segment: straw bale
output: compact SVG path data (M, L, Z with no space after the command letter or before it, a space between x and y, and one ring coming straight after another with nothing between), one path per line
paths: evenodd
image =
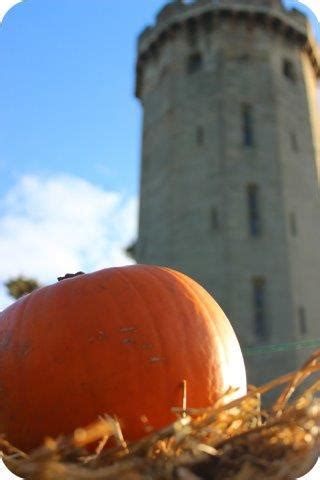
M315 353L300 370L277 379L259 388L251 387L248 394L240 399L228 401L229 392L212 407L201 409L189 409L187 405L187 385L185 385L181 406L173 409L177 415L177 421L139 441L131 444L125 442L117 419L105 416L85 428L77 429L72 437L55 439L48 438L42 446L29 454L24 453L10 445L4 437L0 440L0 446L5 463L16 474L28 480L259 480L293 480L310 470L320 453L320 400L317 396L319 389L320 351ZM263 395L284 384L283 390L270 409L265 409L263 405ZM93 442L97 442L96 452L93 456L85 448ZM111 436L116 443L116 448L104 448ZM308 378L310 385L302 387Z

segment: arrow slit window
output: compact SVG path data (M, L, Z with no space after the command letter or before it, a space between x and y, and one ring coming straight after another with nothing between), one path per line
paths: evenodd
M295 70L294 65L290 60L286 59L284 59L283 62L283 72L284 76L292 82L295 82L296 78L296 74Z
M257 278L253 278L253 295L254 317L254 323L255 333L258 338L263 339L267 337L266 314L265 310L266 302L266 282L264 278L260 277L255 277Z
M249 231L251 236L259 236L261 233L261 220L260 216L259 197L259 187L255 184L250 184L247 188L247 201L248 207L249 227Z
M253 117L252 106L248 104L243 104L242 107L242 137L243 145L247 147L252 147L254 143L253 121Z
M188 74L192 74L197 72L202 69L203 62L202 55L199 53L193 53L188 57L187 64L187 72Z

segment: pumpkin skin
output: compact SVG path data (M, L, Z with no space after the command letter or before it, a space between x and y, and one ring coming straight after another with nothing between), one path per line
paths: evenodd
M182 380L187 380L188 407L206 407L211 405L231 386L239 388L237 397L246 393L246 374L240 347L230 323L214 299L197 283L183 274L167 268L145 265L134 265L125 267L110 268L64 280L53 285L39 289L24 297L0 313L0 429L15 446L27 451L39 446L45 437L71 434L76 428L89 424L102 414L118 415L126 441L136 440L147 434L140 416L147 416L150 425L156 429L166 426L176 418L170 408L182 405Z

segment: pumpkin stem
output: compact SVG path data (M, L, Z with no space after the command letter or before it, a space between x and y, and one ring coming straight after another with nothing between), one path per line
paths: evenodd
M64 274L66 275L62 277L58 277L57 280L60 281L70 278L77 276L82 275L85 273L81 271L78 272L73 274L71 273Z

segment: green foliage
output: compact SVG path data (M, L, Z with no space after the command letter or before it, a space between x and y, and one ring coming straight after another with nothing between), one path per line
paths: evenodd
M14 299L18 299L23 296L33 291L41 286L35 279L30 278L26 278L21 276L14 278L10 279L4 283L10 296L14 298Z

